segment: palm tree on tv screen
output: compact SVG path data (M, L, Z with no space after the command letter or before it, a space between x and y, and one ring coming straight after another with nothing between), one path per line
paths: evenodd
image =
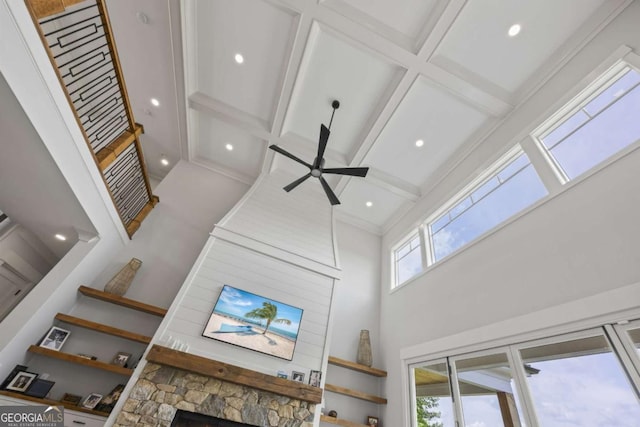
M266 326L263 332L264 336L269 328L269 327L272 322L281 323L289 325L291 324L291 320L284 318L276 318L278 309L276 305L265 301L263 304L262 308L257 308L245 314L246 317L249 318L266 319Z

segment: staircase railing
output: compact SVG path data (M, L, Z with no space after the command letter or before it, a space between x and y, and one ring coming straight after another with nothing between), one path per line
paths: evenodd
M121 219L130 237L135 233L144 219L159 200L151 191L139 139L144 130L134 119L116 49L104 0L25 0L80 127Z

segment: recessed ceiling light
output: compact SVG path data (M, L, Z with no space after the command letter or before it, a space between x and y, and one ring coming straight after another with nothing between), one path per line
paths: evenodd
M373 203L371 201L367 201L366 204L367 207L372 207Z
M225 146L225 147L228 151L232 151L234 147L233 146L232 144L228 143Z
M421 139L420 139L415 142L416 147L422 147L424 145L424 141Z
M517 24L515 24L511 26L508 31L508 35L511 37L514 37L520 33L521 29L521 25Z
M242 55L238 53L238 54L235 55L235 60L238 64L242 64L244 61L243 55Z
M66 236L65 236L61 234L55 234L55 238L57 238L59 240L64 241L66 240Z
M160 104L159 100L155 98L151 98L151 100L150 101L153 106L158 107Z
M162 155L160 161L162 165L167 166L168 166L170 162L166 156Z

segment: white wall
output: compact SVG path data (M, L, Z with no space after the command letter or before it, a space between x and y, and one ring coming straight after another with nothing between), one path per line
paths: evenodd
M336 283L334 294L331 344L328 352L333 356L352 361L356 361L360 330L367 328L370 332L374 367L384 368L383 350L387 343L379 335L380 279L380 237L346 223L338 222L336 232L342 272L342 279ZM329 410L336 410L340 418L363 423L367 415L379 416L380 405L329 392L325 392L323 405L327 414ZM384 397L383 384L384 380L343 368L329 365L324 375L327 383L345 387Z
M138 299L157 306L168 307L172 302L203 247L211 230L248 190L249 186L203 168L181 160L172 169L154 191L161 201L150 213L124 250L119 253L97 277L91 286L101 289L133 256L143 261L127 294L128 298Z
M623 43L640 53L640 2L634 2L579 53L535 95L531 98L469 156L406 216L383 238L381 333L385 341L385 360L390 374L385 389L390 398L383 420L400 425L402 419L408 425L402 399L403 391L401 353L406 348L420 348L426 354L436 349L435 340L473 329L478 332L473 336L465 335L468 345L486 339L483 326L501 323L504 337L515 332L506 328L510 319L598 294L601 301L606 301L608 293L640 281L640 256L637 249L640 230L636 214L640 205L640 183L637 178L640 154L637 150L579 183L508 225L432 268L425 274L393 293L389 293L389 248L417 222L453 194L459 186L472 178L474 173L490 162L492 154L517 142L537 125L544 116L568 100L569 96L559 97L571 90L576 91L588 83L580 81ZM548 326L542 313L528 328ZM574 319L570 313L554 318L560 323ZM492 338L498 338L500 334L493 327Z

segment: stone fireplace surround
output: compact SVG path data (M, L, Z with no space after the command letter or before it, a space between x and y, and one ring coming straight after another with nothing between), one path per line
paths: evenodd
M128 396L115 422L114 427L149 427L154 426L169 427L178 409L242 423L249 426L272 427L312 427L316 404L321 402L322 389L268 375L194 355L154 345L147 356L148 363Z

